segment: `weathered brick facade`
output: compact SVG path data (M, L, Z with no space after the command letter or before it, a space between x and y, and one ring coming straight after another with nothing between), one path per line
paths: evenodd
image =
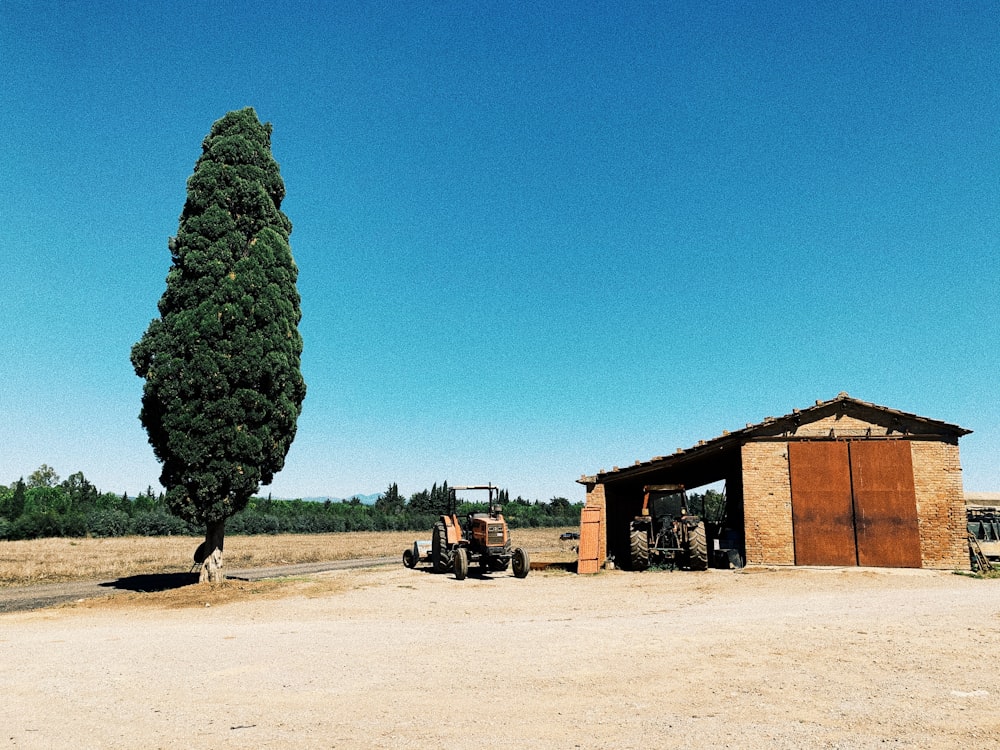
M912 441L911 448L923 568L950 569L970 569L967 535L966 512L958 445L942 442Z
M756 442L745 444L742 448L744 509L746 557L747 564L795 565L787 442Z

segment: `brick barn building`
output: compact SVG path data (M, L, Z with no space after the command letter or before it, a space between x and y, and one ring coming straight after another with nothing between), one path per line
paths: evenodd
M725 481L726 515L710 534L709 549L735 549L748 564L898 567L942 569L968 569L970 565L958 439L971 431L951 424L857 400L844 394L777 418L772 417L668 455L578 479L586 487L588 505L601 508L606 531L599 554L601 561L608 554L623 562L628 559L630 521L641 511L643 487L655 484L681 484L690 489Z

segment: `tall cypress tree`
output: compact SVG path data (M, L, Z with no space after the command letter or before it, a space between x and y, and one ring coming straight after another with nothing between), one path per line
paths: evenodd
M180 218L177 236L168 241L172 259L157 317L131 351L136 374L145 380L140 417L162 469L161 478L171 512L206 527L206 540L195 555L203 563L201 580L222 580L222 554L226 519L245 507L250 497L281 469L294 436L306 389L300 370L302 340L297 327L301 317L296 268L288 242L292 224L280 209L285 186L270 149L271 124L262 124L251 107L227 114L213 125L187 185L187 199Z

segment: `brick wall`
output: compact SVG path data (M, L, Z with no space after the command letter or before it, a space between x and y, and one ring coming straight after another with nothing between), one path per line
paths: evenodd
M967 534L966 513L958 446L942 442L924 441L912 441L911 447L919 531L921 543L922 568L970 570Z
M751 442L742 446L742 461L746 556L748 564L784 565L794 565L794 543L792 525L791 494L786 442Z

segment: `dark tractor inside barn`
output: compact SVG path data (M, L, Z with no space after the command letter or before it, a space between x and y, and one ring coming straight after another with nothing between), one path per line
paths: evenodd
M629 568L638 571L645 570L651 566L680 568L692 570L705 570L708 566L708 547L705 525L700 516L690 513L688 501L684 486L677 484L648 485L643 488L643 503L641 515L634 518L630 525Z

